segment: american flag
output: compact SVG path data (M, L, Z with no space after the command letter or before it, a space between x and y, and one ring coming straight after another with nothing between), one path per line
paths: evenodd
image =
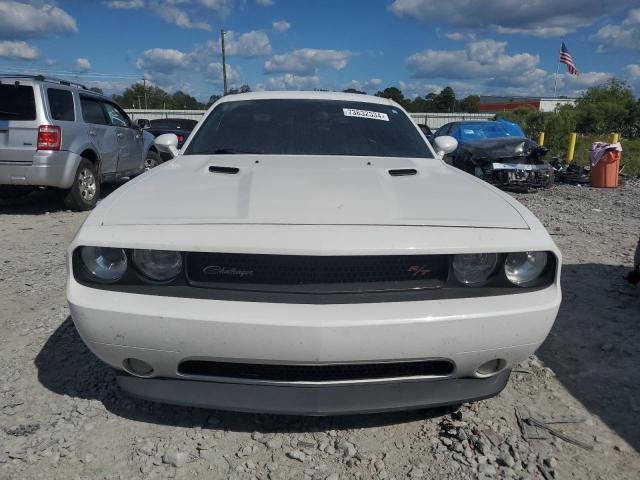
M574 65L572 57L563 41L562 43L559 61L567 66L568 72L573 75L578 75L578 71Z

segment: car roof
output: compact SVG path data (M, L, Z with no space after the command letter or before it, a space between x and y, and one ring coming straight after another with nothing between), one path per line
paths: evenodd
M387 98L361 94L337 92L315 91L264 91L262 92L253 92L228 95L221 98L217 103L222 103L236 101L273 99L328 100L362 102L366 103L399 106L396 102Z

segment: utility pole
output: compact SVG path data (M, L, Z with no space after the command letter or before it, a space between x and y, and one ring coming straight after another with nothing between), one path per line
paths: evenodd
M226 65L225 48L224 37L225 33L223 29L221 29L221 44L222 58L223 80L223 89L224 95L227 95L227 84Z
M143 77L143 87L145 103L145 109L148 109L148 104L146 86L146 77Z

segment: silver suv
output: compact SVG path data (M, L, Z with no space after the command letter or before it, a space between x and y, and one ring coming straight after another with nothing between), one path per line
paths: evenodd
M54 187L62 190L66 206L79 211L94 208L99 196L101 183L134 176L161 162L153 136L131 121L125 112L114 102L81 86L70 82L38 76L4 75L0 77L0 197L14 196L25 193L38 186Z

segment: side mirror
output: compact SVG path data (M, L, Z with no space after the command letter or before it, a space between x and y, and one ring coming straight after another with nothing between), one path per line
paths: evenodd
M163 134L155 138L154 143L160 150L169 151L174 157L178 155L178 138L175 134L171 133Z
M457 140L453 137L449 136L439 136L434 139L434 145L436 152L441 158L445 155L450 153L456 150L458 144Z
M138 119L136 122L138 128L142 129L149 128L150 126L150 121L147 119Z

